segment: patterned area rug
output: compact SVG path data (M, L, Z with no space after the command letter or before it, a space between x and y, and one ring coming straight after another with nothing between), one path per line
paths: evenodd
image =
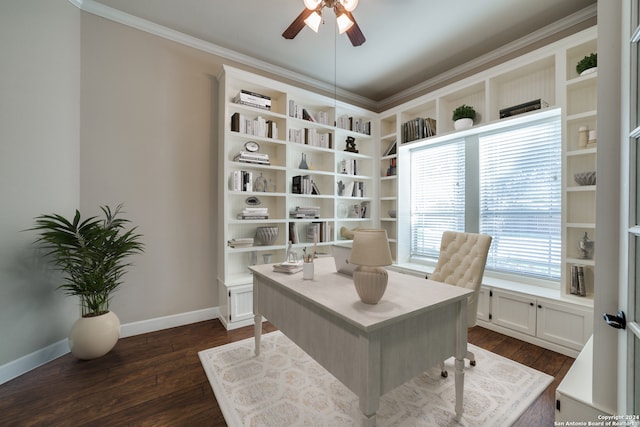
M263 335L260 357L255 357L253 338L202 351L199 356L226 421L230 427L245 426L353 426L361 424L358 397L280 332L276 331ZM445 362L450 374L448 378L441 378L439 367L434 368L382 396L377 417L377 426L510 426L554 379L548 375L469 344L469 348L476 355L477 367L465 367L464 404L464 415L458 423L454 419L455 392L454 387L453 358Z

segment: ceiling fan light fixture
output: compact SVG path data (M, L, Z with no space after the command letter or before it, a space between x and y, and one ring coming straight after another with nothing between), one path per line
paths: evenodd
M351 12L356 9L356 8L358 4L358 0L339 0L340 2L347 11ZM307 0L305 0L305 4Z
M316 12L314 12L310 15L304 20L305 24L315 32L317 33L319 29L320 24L322 20L321 16Z
M350 29L354 24L354 22L346 15L348 14L343 13L337 17L337 21L339 33L341 34Z
M322 1L323 0L304 0L305 7L310 10L315 10L319 6Z

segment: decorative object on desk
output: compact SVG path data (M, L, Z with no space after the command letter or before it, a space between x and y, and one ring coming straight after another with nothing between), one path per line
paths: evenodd
M581 186L591 185L595 185L596 183L596 172L594 171L591 171L587 172L575 173L574 176L575 181Z
M314 276L314 262L312 261L310 262L303 262L303 280L313 280Z
M355 153L356 153L360 152L356 149L355 138L351 136L348 136L346 139L346 147L344 151Z
M301 153L301 160L298 167L300 169L309 169L309 167L306 160L306 155L305 153Z
M589 132L588 127L584 126L580 126L578 130L578 143L579 147L583 148L587 147L588 142Z
M453 112L452 119L454 122L454 126L455 130L460 130L467 129L472 127L476 116L476 112L474 107L464 104L455 109Z
M588 238L588 234L589 233L585 232L582 238L578 240L577 244L579 252L579 259L591 259L593 255L595 242Z
M577 73L581 76L595 72L597 69L597 53L592 53L586 56L577 63L576 68Z
M71 353L79 359L95 359L108 353L117 343L120 333L120 320L110 309L109 305L113 294L123 283L122 278L131 262L127 260L130 256L144 252L144 245L140 240L142 236L136 233L136 226L126 231L125 226L131 221L118 217L123 205L119 204L113 212L107 205L101 207L105 219L95 216L82 220L80 212L76 209L74 218L69 220L57 214L40 215L35 220L35 225L29 231L37 231L39 235L36 242L52 260L55 266L62 274L62 282L57 285L66 295L79 297L81 316L72 326L68 340Z
M279 331L262 334L260 356L255 357L255 339L250 338L201 351L198 355L228 427L248 426L253 422L266 426L298 425L351 426L362 425L358 396ZM553 380L551 376L468 343L468 348L475 353L479 363L474 369L465 370L463 413L462 420L455 422L455 398L452 380L440 378L440 370L436 365L413 379L381 396L377 419L378 427L435 426L511 426L533 403ZM454 370L454 358L446 360L447 369ZM255 392L269 388L270 392Z
M274 244L278 236L279 230L277 226L264 226L256 228L255 238L255 242L259 245L269 246Z
M260 175L255 179L254 186L254 191L259 192L266 192L267 190L267 181L265 177L264 177L261 172Z
M356 290L362 302L369 304L377 304L383 296L387 286L388 278L387 271L382 267L393 264L387 236L386 230L382 229L362 229L355 231L350 259L351 264L358 265L353 274L353 278Z

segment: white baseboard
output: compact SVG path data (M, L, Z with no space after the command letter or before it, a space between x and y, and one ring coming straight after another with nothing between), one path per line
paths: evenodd
M219 307L211 308L135 322L125 324L121 325L121 338L142 334L203 321L219 318ZM1 385L27 372L70 352L67 339L64 339L36 351L0 366L0 385Z
M122 338L133 336L141 334L185 325L198 322L219 318L219 307L215 307L173 315L129 323L121 325L120 336Z

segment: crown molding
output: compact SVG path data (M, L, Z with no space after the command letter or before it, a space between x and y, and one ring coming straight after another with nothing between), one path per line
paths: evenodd
M229 60L266 72L279 76L290 81L296 82L336 96L346 101L374 111L377 106L376 102L370 99L346 90L338 88L333 85L287 69L220 46L163 26L118 10L92 0L67 0L83 11L174 42Z
M405 100L422 95L429 89L469 72L495 62L520 50L597 16L597 4L592 5L523 37L428 80L399 92L382 100L376 101L337 87L333 85L287 69L185 34L152 22L123 12L92 0L67 0L83 11L199 50L242 64L327 93L333 93L335 97L377 112L383 111Z

